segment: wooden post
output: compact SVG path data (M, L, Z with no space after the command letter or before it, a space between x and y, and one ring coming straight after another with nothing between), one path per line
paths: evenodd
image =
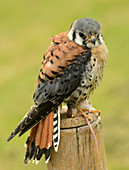
M47 163L48 170L106 170L106 157L105 153L103 137L102 132L102 126L100 118L97 117L97 114L90 114L89 116L93 117L92 118L91 123L92 127L94 130L98 143L99 155L97 152L95 141L87 124L85 119L81 116L73 118L67 118L66 114L62 114L61 117L61 126L60 143L58 152L55 152L53 148L52 149L51 158L48 164Z

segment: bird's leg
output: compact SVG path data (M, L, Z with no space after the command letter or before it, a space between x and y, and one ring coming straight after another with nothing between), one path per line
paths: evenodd
M91 110L90 113L98 113L99 116L101 112L98 110Z
M95 110L85 109L81 109L81 111L77 111L76 113L71 116L73 117L77 116L80 112L83 113L81 112L82 110L85 115L84 111L85 112L86 111L90 113L94 113L92 114L97 113L99 114L97 115L100 115L100 111L99 110Z
M91 119L92 118L83 112L85 111L89 111L89 109L82 109L78 106L76 107L78 111L74 114L71 116L74 117L78 114L81 113L84 117L89 119L90 121Z
M77 112L71 116L73 117L77 116L81 111L81 114L86 115L85 112L96 114L94 113L98 113L98 117L100 115L100 111L95 109L95 108L92 107L92 104L87 100L89 99L86 100L83 102L79 104L80 105L75 108L77 108ZM85 116L88 117L90 116ZM83 112L83 113L82 114L82 112Z

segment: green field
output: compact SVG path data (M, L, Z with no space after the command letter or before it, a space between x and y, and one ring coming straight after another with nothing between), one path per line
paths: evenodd
M38 75L40 69L42 57L50 42L49 37L69 29L69 27L74 20L79 18L86 17L94 18L100 22L102 29L103 36L109 50L109 56L107 65L102 83L92 96L91 101L96 108L102 111L101 117L103 124L103 130L108 168L110 170L129 170L129 89L129 12L129 0L92 0L88 1L84 0L64 0L66 1L56 0L52 1L48 0L31 1L1 0L0 3L0 118L0 169L3 170L35 170L46 169L43 158L39 164L40 165L28 164L24 166L23 161L25 152L24 143L28 135L28 133L19 138L17 137L9 143L6 142L7 137L33 103L32 96L35 89L34 83Z

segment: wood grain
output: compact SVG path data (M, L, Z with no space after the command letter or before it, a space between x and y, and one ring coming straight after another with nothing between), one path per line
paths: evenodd
M67 118L66 114L62 114L64 115L61 115L61 133L59 149L57 153L52 149L51 158L48 164L47 163L48 170L106 170L106 157L105 153L103 137L102 132L102 127L101 120L95 115L97 114L93 114L89 115L92 117L91 123L92 127L93 128L98 142L99 154L97 152L95 141L87 124L84 118L81 116L74 118Z

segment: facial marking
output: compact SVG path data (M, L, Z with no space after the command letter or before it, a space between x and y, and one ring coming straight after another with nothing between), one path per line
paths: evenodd
M77 19L73 24L68 34L69 39L72 40L74 40L72 39L76 37L72 37L75 36L75 23L76 25ZM74 35L73 35L73 34L74 34Z
M100 27L99 23L96 21L92 19L84 18L82 19L77 20L71 25L68 35L69 39L80 45L85 46L89 48L92 48L97 47L103 43L103 38L101 34ZM91 36L91 40L90 38Z
M83 45L83 39L78 35L80 34L76 33L76 37L75 42L80 45Z

